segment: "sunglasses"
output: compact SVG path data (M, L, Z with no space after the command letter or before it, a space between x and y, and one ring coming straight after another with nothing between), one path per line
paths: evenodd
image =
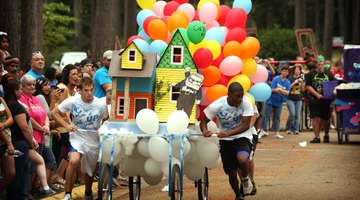
M32 51L32 56L33 56L37 54L42 54L41 51L34 51L33 53Z

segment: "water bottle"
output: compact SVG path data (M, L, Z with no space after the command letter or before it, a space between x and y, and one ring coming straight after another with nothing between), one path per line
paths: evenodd
M6 157L7 156L10 156L19 157L23 155L23 154L24 153L19 150L14 150L14 153L13 154L9 154L7 149L5 152Z

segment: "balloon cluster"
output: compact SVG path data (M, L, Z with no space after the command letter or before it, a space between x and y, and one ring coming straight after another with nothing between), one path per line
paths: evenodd
M267 69L261 65L257 65L253 57L257 55L260 49L260 43L255 37L247 36L245 30L247 20L247 16L253 6L251 0L234 0L231 8L226 5L220 5L219 0L200 0L196 8L187 2L190 0L173 0L168 2L152 0L137 0L138 5L143 9L137 15L136 19L139 26L139 33L129 38L127 42L129 45L132 41L138 46L141 51L156 52L160 58L162 54L171 40L172 36L176 30L179 30L188 48L197 67L204 76L203 87L203 97L200 106L205 106L222 96L227 95L227 88L229 84L236 81L240 83L244 88L245 92L249 91L254 99L251 101L263 101L269 98L271 94L271 88L265 84L252 88L259 83L267 81L268 75ZM262 94L253 95L259 92Z

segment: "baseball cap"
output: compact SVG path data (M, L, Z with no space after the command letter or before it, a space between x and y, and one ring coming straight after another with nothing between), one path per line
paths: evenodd
M112 56L112 50L108 50L104 52L103 57L104 58L106 58L110 60Z

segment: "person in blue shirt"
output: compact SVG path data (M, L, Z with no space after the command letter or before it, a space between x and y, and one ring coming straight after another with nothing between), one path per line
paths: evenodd
M103 57L103 67L102 67L96 71L93 78L94 82L94 96L98 97L96 98L101 98L106 96L106 90L112 83L112 78L108 76L109 69L112 55L112 51L110 50L108 50L104 52Z
M44 77L43 72L45 64L45 60L44 57L40 51L36 51L32 53L31 63L30 61L31 69L25 74L28 74L32 76L35 80L40 77Z
M284 66L281 70L281 75L276 76L272 81L271 85L272 91L272 93L270 97L265 103L265 107L263 111L263 120L262 120L260 128L264 130L265 131L260 132L260 134L265 135L264 132L266 132L268 123L270 118L270 114L273 112L274 113L273 118L273 126L275 133L275 137L279 139L285 138L279 133L280 129L280 118L282 109L282 105L290 91L290 82L287 78L287 77L289 73L289 68L288 66Z

